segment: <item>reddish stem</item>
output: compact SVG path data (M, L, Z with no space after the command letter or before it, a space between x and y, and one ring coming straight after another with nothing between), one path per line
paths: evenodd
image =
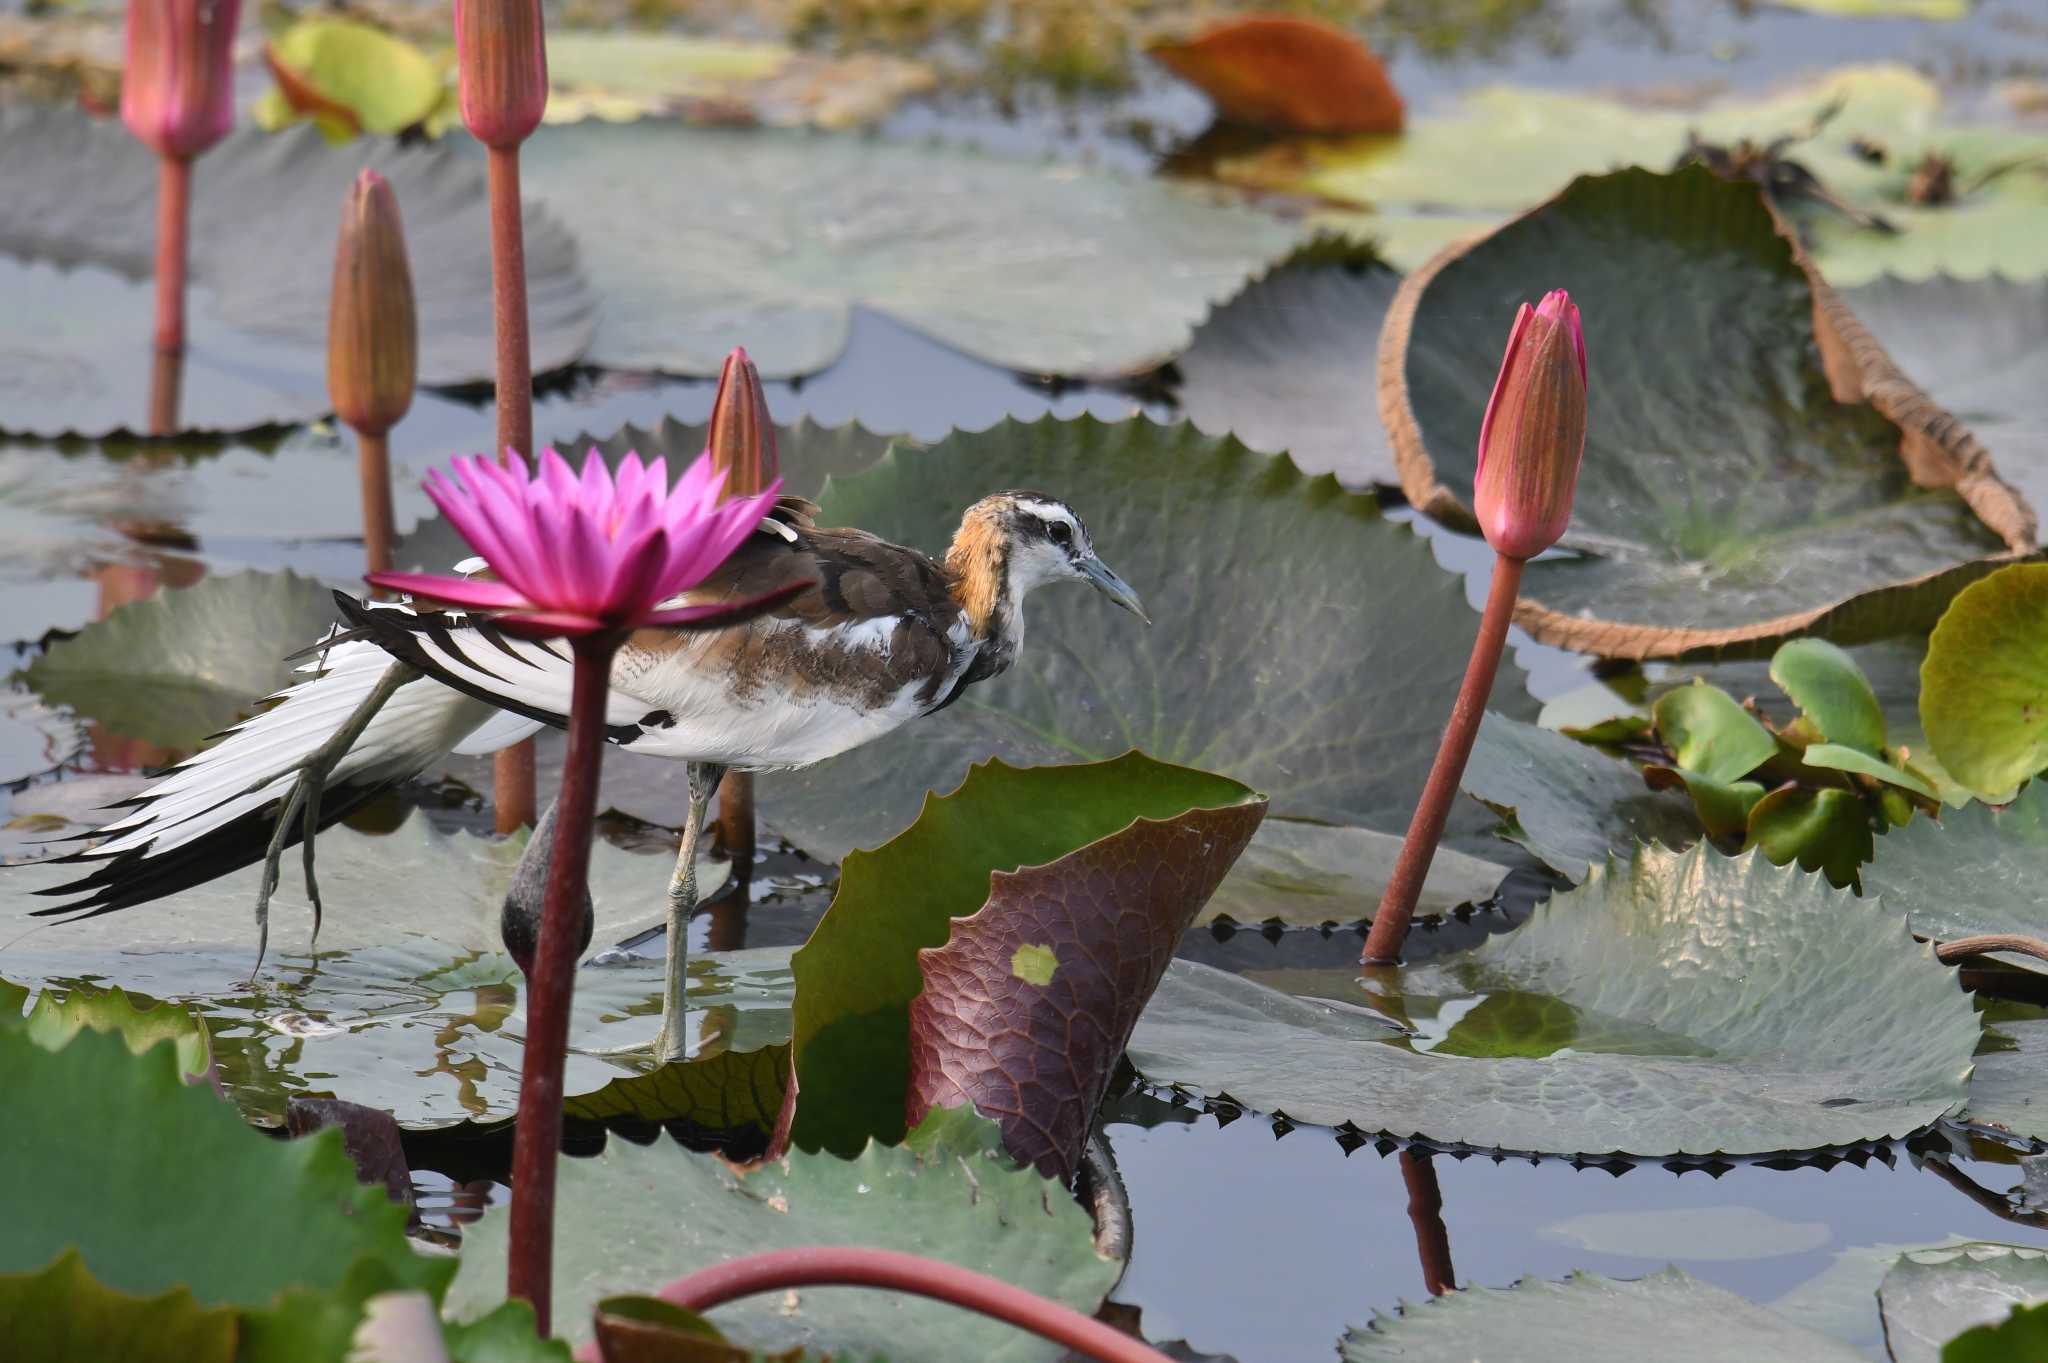
M533 1304L541 1336L549 1334L556 1169L563 1122L563 1079L574 978L598 789L611 665L620 635L593 635L575 641L572 698L555 836L532 975L528 980L527 1029L516 1122L510 1217L508 1295Z
M668 1284L656 1294L662 1299L699 1313L738 1298L785 1289L820 1286L876 1287L911 1293L970 1309L1037 1334L1103 1363L1167 1363L1164 1355L1104 1323L1028 1291L952 1264L889 1250L858 1247L807 1247L759 1253L713 1265ZM594 1341L578 1352L579 1360L601 1359Z
M1404 1149L1399 1154L1401 1170L1409 1195L1408 1213L1414 1228L1424 1284L1430 1293L1439 1296L1455 1288L1455 1273L1452 1263L1447 1231L1442 1218L1442 1196L1430 1153Z
M183 352L174 350L168 351L158 349L153 356L148 422L150 435L169 436L177 433L182 380Z
M358 432L359 446L359 464L367 570L371 572L389 571L392 567L392 545L394 537L394 515L389 466L388 437L387 433Z
M1497 555L1489 592L1470 660L1436 757L1410 825L1393 874L1372 922L1360 960L1366 966L1396 964L1472 747L1500 661L1525 561Z
M520 190L519 152L517 144L488 149L488 171L496 358L495 390L497 449L500 459L509 459L511 450L530 460L533 456L531 359ZM537 803L534 748L530 739L498 752L494 761L494 810L496 831L505 834L535 822Z
M750 884L756 849L756 833L754 773L733 770L726 774L720 787L717 844L730 857L733 878L743 884Z
M156 319L155 344L157 351L182 351L185 338L185 305L191 161L187 158L164 156L160 158L156 270Z

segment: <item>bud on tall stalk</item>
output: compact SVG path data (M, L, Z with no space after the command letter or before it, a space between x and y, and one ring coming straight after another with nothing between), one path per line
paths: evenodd
M1477 638L1460 691L1391 878L1372 923L1360 960L1366 967L1395 964L1467 762L1498 667L1526 561L1556 543L1568 526L1586 434L1587 364L1579 313L1564 290L1553 290L1534 309L1524 303L1518 312L1481 427L1474 493L1477 518L1497 557Z
M157 234L155 344L159 353L183 350L191 160L221 140L234 125L233 47L239 20L239 0L131 0L128 7L121 112L125 125L161 157Z
M454 10L460 105L464 123L477 139L492 148L514 147L530 136L541 121L548 95L548 75L540 0L456 0Z
M336 247L328 335L328 388L338 418L358 432L365 543L370 572L389 570L394 531L387 434L409 409L415 391L417 334L415 302L399 209L388 182L367 168L354 181L346 201Z

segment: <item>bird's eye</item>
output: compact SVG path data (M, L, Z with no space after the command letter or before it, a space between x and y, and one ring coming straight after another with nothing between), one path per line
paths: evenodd
M1055 545L1065 548L1071 547L1073 534L1071 526L1061 521L1047 521L1047 535Z

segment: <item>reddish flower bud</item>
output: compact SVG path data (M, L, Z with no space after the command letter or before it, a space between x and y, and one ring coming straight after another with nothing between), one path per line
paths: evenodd
M1482 532L1498 554L1527 560L1556 543L1569 523L1586 434L1587 366L1579 313L1564 290L1553 290L1534 308L1520 306L1480 431L1474 505Z
M139 139L165 157L191 158L207 150L230 131L234 123L233 50L239 18L239 0L130 0L127 13L125 62L121 99L122 120Z
M707 446L715 467L726 474L726 495L752 495L774 482L780 473L774 428L757 368L742 348L735 348L724 362L711 415Z
M335 257L328 338L328 384L338 417L359 432L382 435L406 413L413 398L416 379L416 321L415 302L399 210L387 181L366 169L354 181L345 204Z
M548 79L542 11L539 0L455 0L454 15L461 112L466 126L478 140L493 148L509 148L525 140L540 123L548 97Z

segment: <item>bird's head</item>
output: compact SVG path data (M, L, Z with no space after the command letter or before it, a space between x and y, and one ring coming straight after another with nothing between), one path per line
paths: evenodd
M1134 590L1096 554L1085 523L1066 502L1045 493L1018 489L990 495L968 509L947 561L960 583L968 610L979 628L992 610L1015 605L1039 585L1067 579L1084 580L1117 605L1150 623Z

